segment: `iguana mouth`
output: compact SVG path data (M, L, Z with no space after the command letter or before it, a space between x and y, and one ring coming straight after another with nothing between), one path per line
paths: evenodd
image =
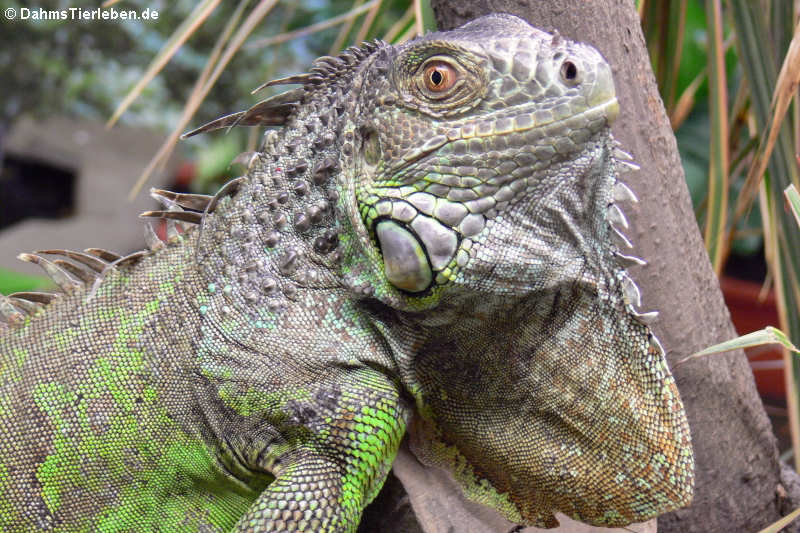
M519 133L560 124L571 123L582 119L586 122L595 118L605 117L609 126L615 121L619 113L619 104L616 97L605 98L599 103L582 111L564 116L554 117L551 112L555 107L520 112L516 110L528 107L527 105L517 106L505 110L496 117L490 116L476 124L475 122L463 125L458 129L462 132L461 136L455 138L448 132L448 140L453 140L477 137L486 137ZM491 130L482 125L489 125L494 126ZM545 118L549 114L549 119Z

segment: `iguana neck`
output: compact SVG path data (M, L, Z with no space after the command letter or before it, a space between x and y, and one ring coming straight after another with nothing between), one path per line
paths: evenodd
M263 317L277 314L296 298L301 288L323 289L341 287L343 283L340 268L342 254L339 240L342 232L341 215L338 208L340 189L336 178L340 171L341 132L346 103L358 89L358 73L370 59L376 44L357 49L352 48L336 58L320 58L310 72L317 75L305 83L301 100L281 131L268 131L260 151L250 159L246 178L235 195L221 200L215 212L204 221L197 254L199 270L207 290L221 292L220 309L229 313L236 309L251 315Z

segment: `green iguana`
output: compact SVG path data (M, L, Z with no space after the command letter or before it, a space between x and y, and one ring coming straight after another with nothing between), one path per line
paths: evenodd
M162 242L150 234L148 250L123 257L104 250L49 250L20 256L45 268L64 293L20 293L1 299L7 325L0 341L0 519L3 531L120 531L353 532L364 507L378 493L405 432L420 461L449 469L470 499L496 508L513 522L552 528L556 511L592 524L621 525L644 520L690 502L693 485L693 460L686 417L662 350L638 312L639 293L624 267L639 260L618 251L626 221L616 202L636 197L617 177L617 165L628 156L616 148L608 127L619 111L609 66L593 48L539 31L514 16L492 14L449 32L433 33L397 47L376 41L316 60L310 72L268 83L300 85L244 111L218 120L197 131L237 125L284 126L268 132L261 150L247 158L247 172L212 197L154 190L166 209L143 214L192 227Z

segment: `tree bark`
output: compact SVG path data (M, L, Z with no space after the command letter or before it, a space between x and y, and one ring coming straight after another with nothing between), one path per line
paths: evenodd
M659 532L705 532L756 531L780 518L787 506L776 442L768 419L760 402L747 360L742 351L695 360L676 367L675 362L689 354L736 335L696 223L674 137L653 76L637 13L631 0L561 0L546 2L530 0L431 0L440 29L450 29L489 12L510 12L547 31L557 30L565 37L594 45L612 65L621 111L613 133L642 169L622 176L640 198L640 204L626 210L632 221L637 254L651 264L631 271L644 296L644 310L657 309L662 313L653 328L665 348L683 398L692 432L696 464L696 484L693 505L659 518Z

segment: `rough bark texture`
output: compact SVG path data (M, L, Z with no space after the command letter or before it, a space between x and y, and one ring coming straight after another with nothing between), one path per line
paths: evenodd
M621 112L613 132L643 169L623 176L641 200L637 206L626 210L634 228L630 233L638 255L650 261L649 266L631 271L644 296L644 310L658 309L662 314L653 328L667 351L684 401L692 429L697 475L693 506L659 518L659 532L705 532L756 531L779 518L786 506L775 439L756 391L749 366L742 352L702 359L675 367L673 362L704 347L736 336L702 242L686 187L677 146L656 87L634 4L628 0L563 0L544 2L529 0L464 0L457 2L431 0L440 28L449 29L488 12L506 12L521 16L535 26L547 30L555 29L570 39L588 42L600 50L613 67Z
M401 482L394 474L390 473L377 498L364 511L357 533L374 533L378 532L393 533L425 533L418 521L408 495Z

